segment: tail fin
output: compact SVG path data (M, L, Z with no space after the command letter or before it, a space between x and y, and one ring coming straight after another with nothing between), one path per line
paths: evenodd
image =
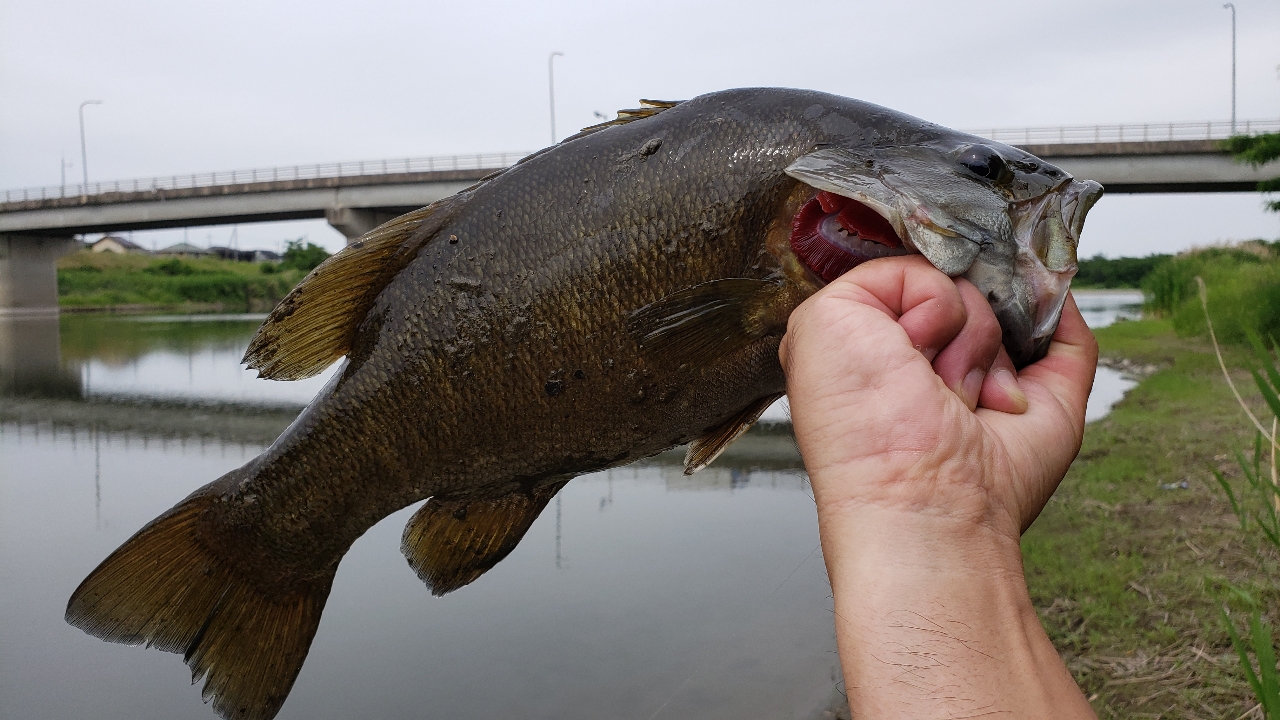
M304 586L273 594L264 592L202 545L196 533L197 520L213 499L208 496L193 496L147 525L99 565L74 592L67 607L66 620L70 624L106 641L153 646L166 651L181 653L192 671L193 684L205 676L203 696L224 719L267 720L275 716L288 694L304 662L328 596L336 566L327 575Z

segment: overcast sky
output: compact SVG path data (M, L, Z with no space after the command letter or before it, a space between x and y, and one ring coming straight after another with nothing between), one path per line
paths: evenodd
M282 2L239 0L200 3L138 0L0 0L0 189L59 184L61 156L69 160L68 181L81 177L77 107L82 100L102 99L85 111L91 181L345 160L538 149L549 142L547 55L554 49L566 54L556 60L557 126L560 138L642 98L681 99L728 87L769 85L811 88L868 100L961 129L1039 125L1195 121L1230 118L1231 16L1218 0L1076 0L1065 2L923 0L896 2L648 0L644 2ZM1263 212L1257 194L1174 196L1107 196L1091 213L1080 254L1133 255L1248 237L1280 238L1280 216ZM1280 1L1238 0L1238 118L1280 118ZM320 220L239 226L240 247L276 247L285 238L303 236L337 250L343 238ZM226 244L231 227L191 228L192 242ZM183 238L180 230L134 234L138 243L163 245Z

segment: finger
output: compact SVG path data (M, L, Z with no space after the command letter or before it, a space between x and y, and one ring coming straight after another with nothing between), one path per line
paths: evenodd
M977 406L1010 414L1022 414L1027 410L1028 400L1018 383L1016 370L1005 348L1000 346L996 358L984 380Z
M938 270L920 255L886 258L864 263L831 283L821 292L850 293L858 302L878 308L895 319L906 333L913 346L931 362L964 326L966 315L964 304L952 280Z
M1069 294L1061 315L1061 319L1045 358L1023 369L1019 375L1020 386L1031 396L1043 390L1056 399L1076 422L1082 426L1087 399L1092 386L1098 355L1097 343L1079 311L1073 297Z
M966 322L958 334L938 355L933 364L934 370L944 383L956 393L971 411L977 407L985 379L1000 349L1002 331L989 304L980 290L969 281L961 279L954 281L966 311Z

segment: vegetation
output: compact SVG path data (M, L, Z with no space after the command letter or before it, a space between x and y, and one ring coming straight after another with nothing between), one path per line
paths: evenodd
M165 309L183 312L217 311L232 312L261 312L272 308L310 269L301 269L316 254L302 247L293 264L249 263L209 258L158 258L146 255L79 252L58 260L59 303L64 308Z
M1073 287L1082 288L1140 288L1144 279L1157 267L1173 257L1167 254L1155 254L1140 258L1126 257L1109 259L1099 254L1091 258L1079 261L1079 270L1073 281Z
M1208 306L1215 323L1218 339L1231 344L1244 344L1248 332L1280 337L1280 243L1256 240L1234 246L1205 248L1181 254L1156 267L1144 280L1142 286L1147 296L1147 310L1161 317L1171 318L1173 329L1181 336L1208 336L1205 318L1199 302L1195 278L1202 277L1208 288Z
M1237 487L1246 480L1228 447L1251 448L1254 437L1221 374L1208 338L1178 335L1168 317L1120 323L1096 332L1105 359L1125 358L1153 370L1105 418L1089 425L1081 452L1059 490L1022 541L1031 595L1047 631L1101 718L1241 718L1257 704L1221 616L1224 600L1237 621L1257 610L1260 623L1275 627L1279 596L1280 550L1241 534L1238 518L1211 472L1216 470ZM1227 346L1223 353L1230 367L1242 367L1248 356L1244 348ZM1265 406L1258 392L1242 386L1244 401L1257 413ZM1228 588L1241 588L1253 602L1251 606ZM1250 381L1248 374L1233 372L1237 386Z
M309 272L331 255L321 247L308 242L303 243L303 238L295 241L288 241L280 264L280 268L300 270L305 273Z
M1225 146L1236 160L1257 167L1280 158L1280 133L1271 133L1252 136L1235 136L1225 141ZM1257 189L1260 193L1280 192L1280 176L1259 182ZM1268 201L1265 206L1271 211L1280 212L1280 201Z

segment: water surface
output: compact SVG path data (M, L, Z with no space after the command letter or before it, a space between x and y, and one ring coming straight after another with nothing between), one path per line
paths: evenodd
M573 480L545 511L513 554L477 582L444 598L432 598L399 553L400 533L414 507L389 517L362 537L343 561L310 655L280 718L708 718L816 719L840 697L831 603L806 476L788 433L750 433L714 466L691 478L682 475L679 453ZM293 384L260 380L237 363L261 316L174 318L66 316L59 322L11 322L0 326L0 618L0 718L63 717L128 718L211 718L177 655L103 643L62 622L64 603L81 579L133 532L198 487L260 453L322 385L326 376ZM1089 412L1104 413L1126 389L1118 375L1102 369ZM1091 302L1091 322L1107 322L1132 311L1132 302L1110 296Z

